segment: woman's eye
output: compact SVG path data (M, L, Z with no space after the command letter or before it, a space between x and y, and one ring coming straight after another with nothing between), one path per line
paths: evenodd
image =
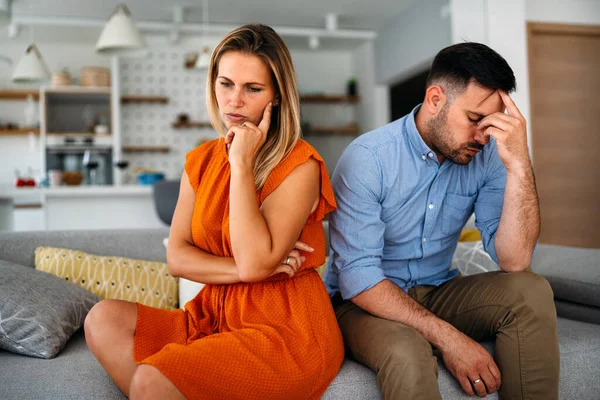
M255 88L251 87L250 86L249 91L254 92L259 92L262 90L259 88Z
M476 119L468 118L470 122L471 121L473 123L477 123L481 120L480 119Z
M231 85L231 84L227 82L220 82L220 85L226 87L232 86Z

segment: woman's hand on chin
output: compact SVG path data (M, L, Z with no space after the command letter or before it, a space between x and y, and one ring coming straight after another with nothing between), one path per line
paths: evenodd
M247 120L238 126L231 127L225 137L225 142L229 151L229 163L233 166L239 166L243 168L252 168L256 155L263 144L265 143L271 120L272 106L270 102L265 108L262 119L258 126L257 126Z

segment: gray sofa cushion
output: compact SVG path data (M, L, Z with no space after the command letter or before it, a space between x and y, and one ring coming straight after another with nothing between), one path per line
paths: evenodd
M585 305L600 307L600 249L588 249L567 247L563 246L539 244L531 264L532 271L544 276L548 281L553 289L555 298Z
M0 348L25 355L43 358L52 358L63 348L72 334L82 326L87 313L100 298L73 284L47 273L0 260Z
M39 399L82 400L97 400L126 399L88 349L82 328L73 335L71 339L57 357L51 360L44 360L21 356L13 353L0 352L0 399L5 400Z
M55 359L49 360L36 359L0 351L0 399L6 400L35 399L87 399L120 400L125 398L87 348L83 334L79 330ZM560 399L596 399L600 390L600 381L598 374L598 365L600 365L600 325L558 318L558 328L561 359ZM346 359L339 373L322 397L327 400L350 400L381 399L381 393L378 387L375 373L353 361ZM467 400L472 398L465 395L456 381L444 366L438 356L440 393L445 400ZM487 341L483 346L493 354L493 344ZM486 396L487 400L498 399L497 394Z

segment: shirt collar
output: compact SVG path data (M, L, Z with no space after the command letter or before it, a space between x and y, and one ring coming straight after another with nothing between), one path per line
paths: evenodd
M415 107L407 117L405 126L410 143L416 155L420 158L424 160L428 158L434 159L435 153L427 146L416 127L415 116L419 110L422 104L420 104Z

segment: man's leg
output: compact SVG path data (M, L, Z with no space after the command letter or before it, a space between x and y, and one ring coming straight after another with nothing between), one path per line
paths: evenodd
M424 299L419 299L425 307L472 338L479 341L487 337L496 337L496 352L495 359L502 374L499 395L505 399L557 399L560 366L556 322L556 312L553 299L553 293L547 281L538 275L530 272L507 273L501 272L492 272L476 275L456 278L427 293Z
M432 353L432 348L425 338L412 328L400 323L376 317L366 312L351 302L347 301L335 307L336 314L343 336L346 345L354 359L372 369L377 373L379 386L382 390L384 399L417 399L430 400L441 399L437 382L437 360Z

